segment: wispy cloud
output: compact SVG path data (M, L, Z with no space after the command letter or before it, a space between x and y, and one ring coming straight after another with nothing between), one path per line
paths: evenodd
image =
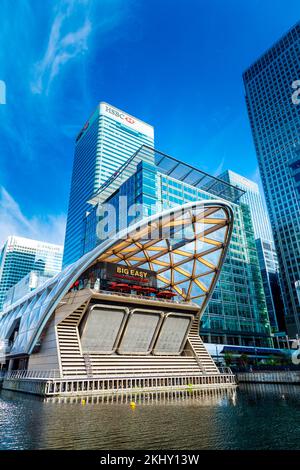
M132 0L54 0L33 1L15 0L13 9L10 0L1 0L0 31L0 49L1 79L7 83L7 104L0 107L0 126L1 130L0 151L0 244L10 235L14 234L52 242L63 243L65 226L65 210L69 195L70 170L72 166L74 147L73 140L82 123L83 116L92 109L100 98L98 83L105 67L100 67L99 52L110 46L122 33L122 24L132 12ZM15 196L13 188L17 185L20 189L20 196ZM41 179L47 190L41 190ZM13 53L7 53L7 44Z
M21 236L59 244L63 244L64 238L66 220L64 215L58 215L37 216L30 218L25 216L19 204L7 190L2 186L0 189L0 247L9 235L14 235Z
M90 20L88 17L88 10L84 10L82 16L82 23L74 29L75 11L77 16L77 11L78 3L74 0L65 0L60 3L53 20L50 31L46 50L41 60L34 65L34 79L31 84L31 90L35 93L41 93L44 91L48 92L53 79L57 76L62 66L74 58L83 54L87 49L87 39L92 29ZM87 2L83 0L80 3L84 6Z
M254 181L258 184L261 185L261 180L260 176L259 167L257 166L254 173L251 175L250 179Z
M213 176L218 177L223 172L225 160L225 155L224 155L221 160L213 174Z

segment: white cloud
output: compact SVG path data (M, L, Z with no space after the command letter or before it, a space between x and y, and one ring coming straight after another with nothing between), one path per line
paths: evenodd
M58 244L63 244L65 231L66 219L65 215L40 215L29 218L24 215L18 203L4 187L0 187L0 246L4 243L8 236L13 235L26 237Z
M92 28L91 23L86 14L82 13L82 23L77 29L72 30L72 23L75 18L75 13L78 3L74 1L64 0L60 5L52 23L46 50L42 59L36 63L34 68L35 72L35 76L31 86L33 93L42 93L45 89L47 93L53 80L58 74L62 66L76 57L84 53L87 49L87 40ZM83 7L86 2L82 1Z
M213 176L218 177L220 176L223 171L225 160L225 156L223 156L216 170L214 171Z
M259 185L261 185L261 180L260 176L259 167L257 166L254 173L251 175L250 179L254 181Z

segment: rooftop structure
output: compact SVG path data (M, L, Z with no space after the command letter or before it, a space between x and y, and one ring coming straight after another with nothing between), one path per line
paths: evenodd
M108 199L116 190L124 182L137 171L137 167L140 161L152 161L158 172L159 172L184 183L205 191L219 198L223 198L231 202L237 202L240 197L244 195L245 191L219 178L213 176L201 170L164 153L146 145L142 145L109 179L106 180L89 200L89 204L100 204Z

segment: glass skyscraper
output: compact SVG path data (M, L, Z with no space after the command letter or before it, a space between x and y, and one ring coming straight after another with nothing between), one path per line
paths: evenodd
M2 248L0 255L0 311L2 310L4 301L8 290L18 282L31 271L36 271L48 277L53 276L61 271L63 250L62 246L15 236L10 236Z
M116 173L135 151L144 144L153 146L154 140L154 127L102 101L77 135L69 202L65 240L63 264L67 265L77 260L83 253L83 239L87 221L86 219L90 206L87 201L98 189L103 183Z
M295 148L300 142L300 106L293 99L294 90L293 83L300 78L300 23L298 23L283 37L251 66L243 74L248 112L261 176L278 256L282 281L283 295L288 333L292 336L300 332L300 308L294 283L300 279L300 208L289 164L295 157Z
M226 182L216 178L160 152L144 147L135 156L136 166L131 163L132 173L124 182L120 174L115 177L112 186L103 185L93 200L94 204L102 206L107 204L116 209L116 218L117 230L142 218L168 208L203 199L222 199L231 202L235 217L233 233L228 253L217 285L202 320L201 333L204 341L208 342L247 346L271 346L270 327L255 241L249 206L238 201L244 192ZM95 238L96 226L105 223L100 215L100 219L94 218L86 235L90 249L102 240ZM120 207L121 196L127 197L128 207L135 207L130 214ZM154 163L145 162L145 154L152 154ZM182 288L185 288L185 277L179 274ZM214 252L206 257L206 262L213 261ZM111 234L108 227L106 238ZM103 232L98 230L98 234Z
M270 223L268 214L263 202L263 198L259 190L258 184L228 169L219 177L240 188L245 192L240 200L248 205L250 210L259 258L259 263L261 271L269 318L272 329L276 333L280 328L283 332L285 330L284 313L279 277L279 266Z
M226 170L219 178L226 180L231 184L240 188L245 192L241 198L241 201L249 205L252 219L255 239L264 239L269 241L273 240L272 232L268 214L264 206L263 199L257 183L242 176L230 170Z
M296 195L300 205L300 145L295 149L294 154L294 158L289 161L289 166L291 174L294 184Z
M280 285L278 260L275 248L274 243L270 241L261 239L256 239L256 245L259 259L259 263L262 277L270 324L274 333L279 331L284 332L286 329L284 314L284 307Z

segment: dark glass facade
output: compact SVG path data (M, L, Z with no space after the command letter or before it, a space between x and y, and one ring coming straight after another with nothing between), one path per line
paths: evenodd
M288 332L292 336L300 332L300 308L294 283L300 279L300 207L289 165L294 156L295 147L300 144L300 105L293 100L293 83L300 78L300 23L297 23L292 29L251 66L245 72L243 76L245 86L247 107L262 181L274 237L275 245L278 256Z

